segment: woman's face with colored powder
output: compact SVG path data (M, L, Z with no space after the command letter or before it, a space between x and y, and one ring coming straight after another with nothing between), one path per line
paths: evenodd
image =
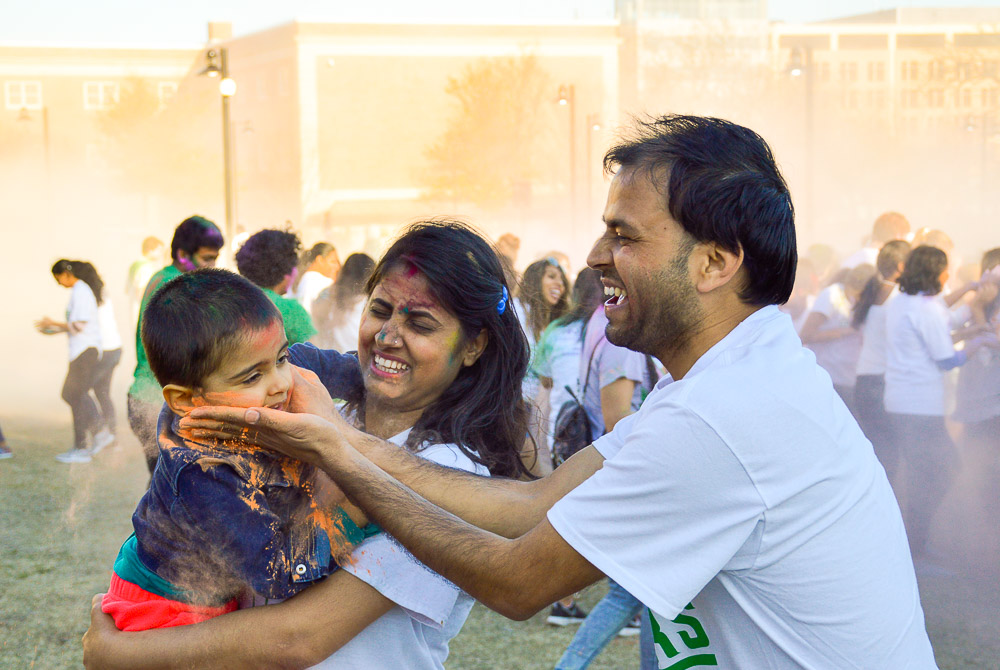
M559 301L566 289L561 273L558 268L552 265L548 265L541 280L541 292L544 300L550 306L555 306Z
M371 294L362 317L359 333L359 358L369 401L384 403L401 412L421 411L438 399L453 382L463 366L474 364L486 342L485 334L471 341L464 337L459 320L441 305L433 295L426 277L409 264L399 264L387 272Z
M199 394L193 398L194 405L216 405L238 407L267 407L284 410L292 384L292 370L288 355L288 344L281 321L276 319L266 328L250 332L235 344L215 371L204 379Z

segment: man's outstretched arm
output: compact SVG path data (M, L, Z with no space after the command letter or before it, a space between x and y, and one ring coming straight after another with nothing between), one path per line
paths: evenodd
M540 523L551 506L602 466L604 458L593 448L584 449L549 475L539 480L527 482L497 478L486 478L434 464L396 445L354 429L337 412L328 394L313 373L296 368L293 395L288 412L257 408L248 410L226 407L205 407L196 409L180 422L182 429L190 430L198 438L244 439L318 466L327 456L347 447L352 448L424 498L476 526L508 538L520 537Z
M510 618L523 620L555 601L573 593L601 578L603 574L565 542L544 517L531 529L519 537L510 539L476 526L440 508L400 482L351 446L335 450L327 450L318 465L340 484L346 495L426 565L453 582L485 605Z
M539 609L599 578L601 574L562 540L545 519L545 513L555 502L603 466L603 458L592 446L581 451L546 478L532 482L484 478L432 464L391 443L357 431L335 416L325 419L313 414L297 414L257 408L247 410L217 407L196 409L182 424L201 437L231 437L241 433L254 442L316 464L331 476L352 500L425 563L492 608L514 618L527 617Z

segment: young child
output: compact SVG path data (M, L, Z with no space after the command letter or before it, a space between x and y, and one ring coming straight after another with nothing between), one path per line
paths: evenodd
M324 502L326 488L316 468L237 440L224 443L201 441L178 430L179 419L198 405L286 408L293 390L293 363L314 370L334 397L353 399L362 389L356 358L317 357L317 349L305 344L289 350L280 313L263 292L245 279L226 270L206 269L184 274L168 282L151 298L144 314L141 337L152 370L163 389L165 404L158 421L159 463L133 517L134 534L124 543L115 562L110 588L101 605L121 630L141 630L194 623L236 609L240 596L285 599L331 573L367 535L378 531L373 524L362 530L342 508Z

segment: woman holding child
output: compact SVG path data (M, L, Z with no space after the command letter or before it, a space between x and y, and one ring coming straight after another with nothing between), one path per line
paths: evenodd
M463 225L445 221L414 225L394 244L377 265L367 286L368 302L360 327L358 356L364 385L363 398L345 406L346 416L364 430L442 465L487 475L514 477L526 474L516 447L522 443L528 417L519 389L528 361L528 347L510 303L501 265L491 245ZM450 639L459 631L472 606L471 598L417 562L382 533L361 543L341 569L293 598L272 606L243 609L189 627L121 634L97 606L93 612L91 629L84 638L85 662L88 668L255 667L304 667L319 663L321 668L443 668ZM317 384L299 383L299 372L288 408L303 411L329 412L333 402ZM317 368L339 354L307 348L292 359ZM197 421L183 420L180 425L201 438L228 436Z

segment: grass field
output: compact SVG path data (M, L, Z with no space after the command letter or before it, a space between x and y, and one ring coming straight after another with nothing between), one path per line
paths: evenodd
M65 465L52 458L71 443L67 408L65 420L2 418L3 429L16 454L13 459L0 462L0 670L81 668L80 638L87 627L90 597L106 588L110 567L119 545L130 531L130 515L148 480L138 448L125 427L121 446L101 453L91 464ZM976 582L962 576L930 577L922 581L923 599L932 640L942 669L1000 668L1000 587L994 582ZM453 642L447 670L529 670L551 668L572 637L573 630L550 627L544 624L544 613L526 622L513 622L477 605L461 634ZM637 667L637 638L615 639L591 667L597 670L623 669ZM600 584L584 593L584 605L590 607L604 592Z

